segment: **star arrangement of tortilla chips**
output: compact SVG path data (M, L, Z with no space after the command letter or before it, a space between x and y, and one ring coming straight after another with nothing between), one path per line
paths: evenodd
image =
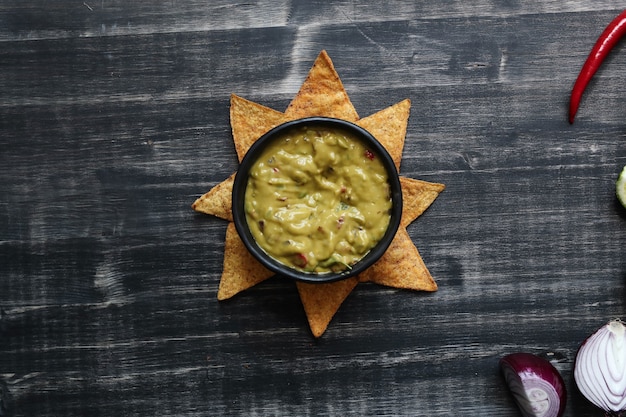
M353 122L369 131L388 150L399 172L410 109L410 101L406 99L365 118L359 118L327 53L323 50L317 58L301 88L284 113L232 95L230 113L232 133L238 158L240 162L249 148L260 136L275 127L288 121L313 116L333 117ZM445 185L407 178L400 176L403 195L403 210L400 227L387 251L375 264L357 276L336 282L319 284L296 282L297 288L313 335L318 338L323 334L340 306L359 282L370 282L396 288L423 291L437 291L437 286L405 228L426 210L444 189ZM227 179L196 200L192 205L193 210L223 218L229 222L226 232L223 270L218 291L218 300L225 300L275 275L261 265L246 249L234 226L231 208L231 196L235 173Z

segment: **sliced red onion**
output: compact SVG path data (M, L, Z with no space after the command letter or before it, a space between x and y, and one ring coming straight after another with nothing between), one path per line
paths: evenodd
M626 327L622 321L614 319L599 329L585 340L578 351L574 368L574 379L581 393L592 403L606 412L606 416L619 416L626 408Z
M556 368L547 360L529 353L520 352L507 355L500 360L500 367L509 388L524 417L558 417L563 414L566 402L566 390L562 377Z

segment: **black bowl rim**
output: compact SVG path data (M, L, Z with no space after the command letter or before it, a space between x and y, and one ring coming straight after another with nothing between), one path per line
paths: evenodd
M273 128L253 143L243 158L235 175L232 194L232 212L236 230L248 251L265 267L277 275L287 277L298 281L312 283L325 283L338 281L352 277L364 271L376 262L385 253L395 236L401 222L403 200L401 186L398 173L394 161L382 144L367 130L351 122L341 119L326 117L308 117L286 122ZM277 261L268 254L259 246L249 230L244 209L245 190L247 186L248 174L252 166L256 162L258 153L280 133L299 126L315 124L340 128L350 131L373 148L374 153L380 157L387 172L391 191L392 209L389 226L381 239L368 253L349 269L338 273L308 273L294 269Z

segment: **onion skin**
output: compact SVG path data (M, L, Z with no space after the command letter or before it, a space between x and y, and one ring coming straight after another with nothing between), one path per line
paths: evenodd
M558 370L547 360L529 353L519 352L504 356L500 361L500 368L513 397L524 417L559 417L564 413L567 395L564 382Z
M577 354L574 369L574 378L580 392L593 404L605 411L607 417L612 416L621 416L626 408L626 327L621 320L612 320L595 332L584 341Z

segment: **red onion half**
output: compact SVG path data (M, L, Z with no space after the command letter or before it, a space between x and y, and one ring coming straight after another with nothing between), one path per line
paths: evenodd
M563 414L566 402L566 389L562 378L557 369L547 360L532 354L520 352L507 355L500 360L500 367L507 384L514 398L524 417L558 417Z
M581 393L593 404L605 411L605 416L620 416L626 409L626 327L622 321L614 319L599 329L584 341L577 354L574 370L574 379Z

